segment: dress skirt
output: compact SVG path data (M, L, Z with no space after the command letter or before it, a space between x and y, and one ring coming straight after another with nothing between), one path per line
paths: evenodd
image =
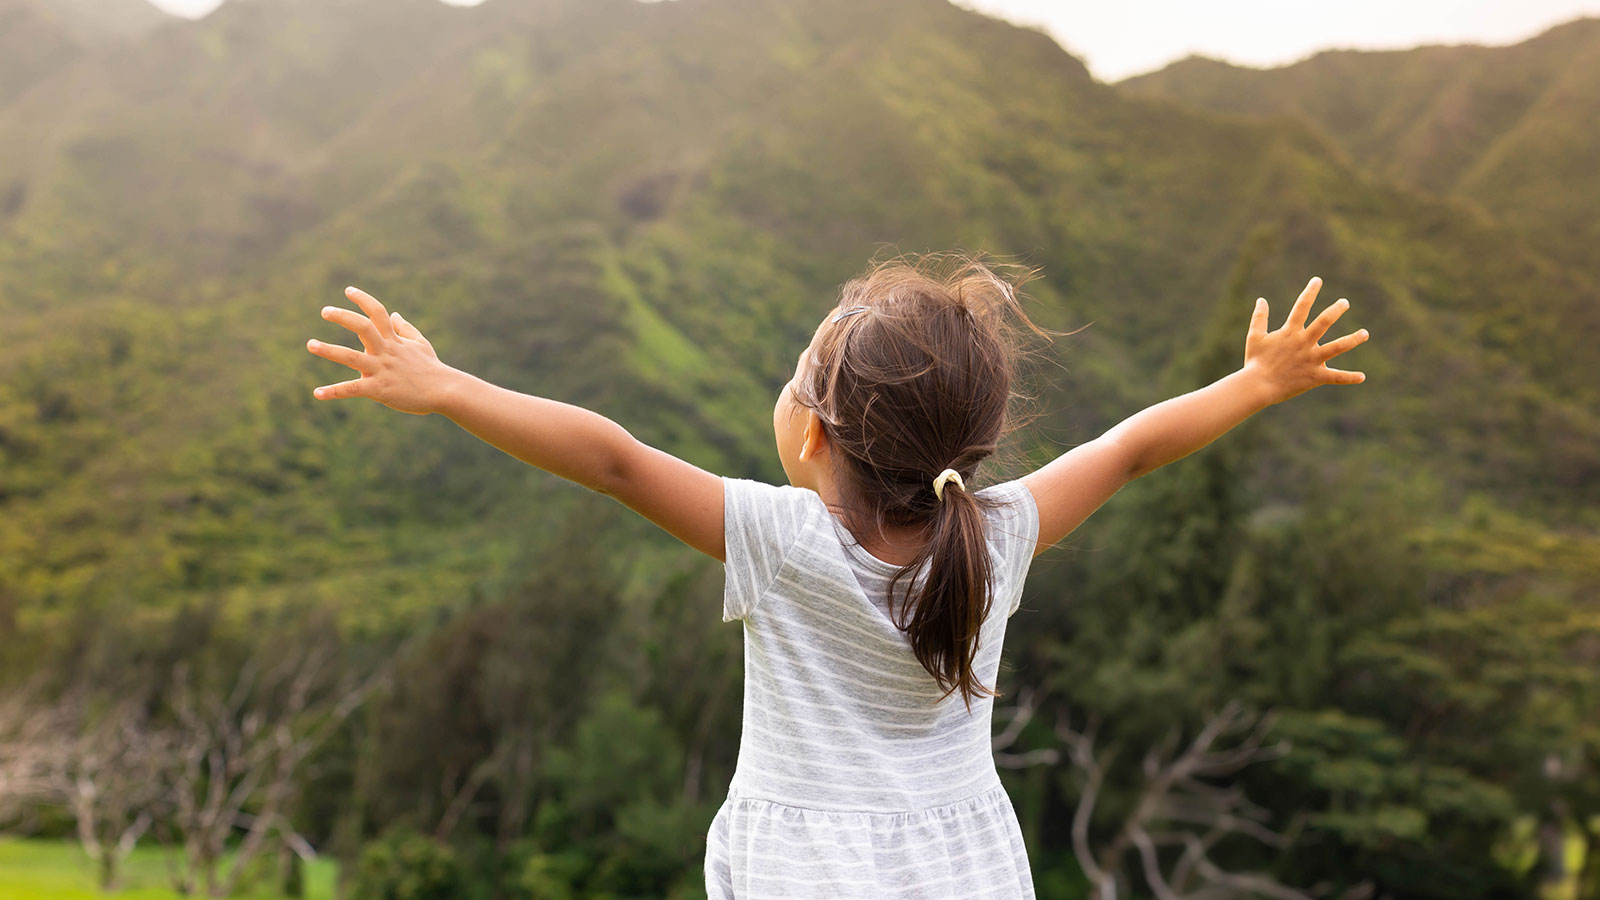
M908 812L884 813L808 808L742 795L734 788L716 815L708 832L705 871L708 900L987 900L1035 900L1026 849L1013 806L1003 787L996 786L958 802Z

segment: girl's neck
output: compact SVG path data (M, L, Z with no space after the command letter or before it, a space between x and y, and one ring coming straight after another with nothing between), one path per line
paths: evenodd
M851 534L862 549L883 562L902 567L912 562L925 546L927 538L922 526L900 526L884 524L881 535L871 528L853 529L831 484L823 484L827 490L818 492L830 512L845 530Z
M925 542L920 530L902 527L897 529L886 525L883 541L877 540L875 535L855 535L858 542L864 550L881 561L902 567L912 562L921 551Z

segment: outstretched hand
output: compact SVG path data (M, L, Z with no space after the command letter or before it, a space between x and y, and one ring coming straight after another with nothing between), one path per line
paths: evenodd
M319 399L369 398L402 412L424 415L437 410L440 389L450 368L440 361L430 343L416 328L397 313L389 313L376 298L354 287L348 287L344 293L361 308L362 313L339 307L329 306L322 309L322 317L353 331L359 338L366 352L312 339L307 342L307 349L314 354L349 367L361 373L360 378L316 388L312 394Z
M1284 324L1275 331L1268 332L1269 303L1263 298L1258 298L1246 340L1245 369L1254 372L1269 388L1272 403L1282 402L1323 384L1358 384L1365 380L1365 373L1327 367L1328 360L1366 341L1369 335L1365 328L1323 344L1317 343L1350 305L1344 297L1329 305L1308 325L1305 321L1321 285L1321 279L1313 277L1297 299Z

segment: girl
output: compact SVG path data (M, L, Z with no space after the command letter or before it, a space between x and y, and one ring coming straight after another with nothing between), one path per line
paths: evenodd
M1257 411L1323 384L1359 384L1365 376L1324 364L1368 338L1365 329L1319 345L1320 338L1349 306L1343 298L1305 322L1321 282L1313 277L1278 330L1269 332L1267 300L1258 298L1246 337L1243 367L1211 385L1150 407L1020 479L976 490L977 471L1006 431L1018 321L1036 330L1018 305L1016 286L972 257L936 255L885 262L846 284L777 397L773 426L787 487L717 476L640 442L611 420L581 408L500 388L442 363L417 328L354 286L345 293L364 312L326 306L322 316L357 333L366 351L310 340L310 352L360 371L362 377L314 390L319 399L366 397L406 413L437 413L521 460L615 498L725 566L723 621L742 620L747 673L740 754L729 792L709 831L704 872L709 898L1033 898L1033 883L1016 815L997 775L990 747L993 689L1008 618L1017 611L1031 558L1058 542L1129 481L1201 448Z

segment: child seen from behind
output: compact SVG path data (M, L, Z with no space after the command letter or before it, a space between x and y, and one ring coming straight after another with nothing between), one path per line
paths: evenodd
M315 390L319 399L369 398L406 413L438 413L520 460L613 497L725 566L723 620L743 623L746 675L741 743L735 775L707 836L705 876L708 898L1033 898L1035 890L1016 814L999 780L991 749L991 717L1002 644L1033 556L1059 542L1126 483L1204 446L1254 413L1323 384L1359 384L1363 374L1327 367L1327 361L1366 340L1366 330L1318 343L1349 305L1343 298L1306 321L1321 282L1313 277L1278 330L1268 331L1268 303L1259 298L1247 330L1243 367L1211 385L1152 406L1021 478L980 488L980 470L1007 434L1021 330L1038 332L1019 303L1019 284L973 256L934 254L888 260L846 284L799 358L773 409L775 441L788 486L718 476L636 440L623 427L590 410L501 388L442 363L417 328L361 290L346 289L361 312L326 306L322 316L358 334L365 351L310 340L310 352L360 371L359 378Z

